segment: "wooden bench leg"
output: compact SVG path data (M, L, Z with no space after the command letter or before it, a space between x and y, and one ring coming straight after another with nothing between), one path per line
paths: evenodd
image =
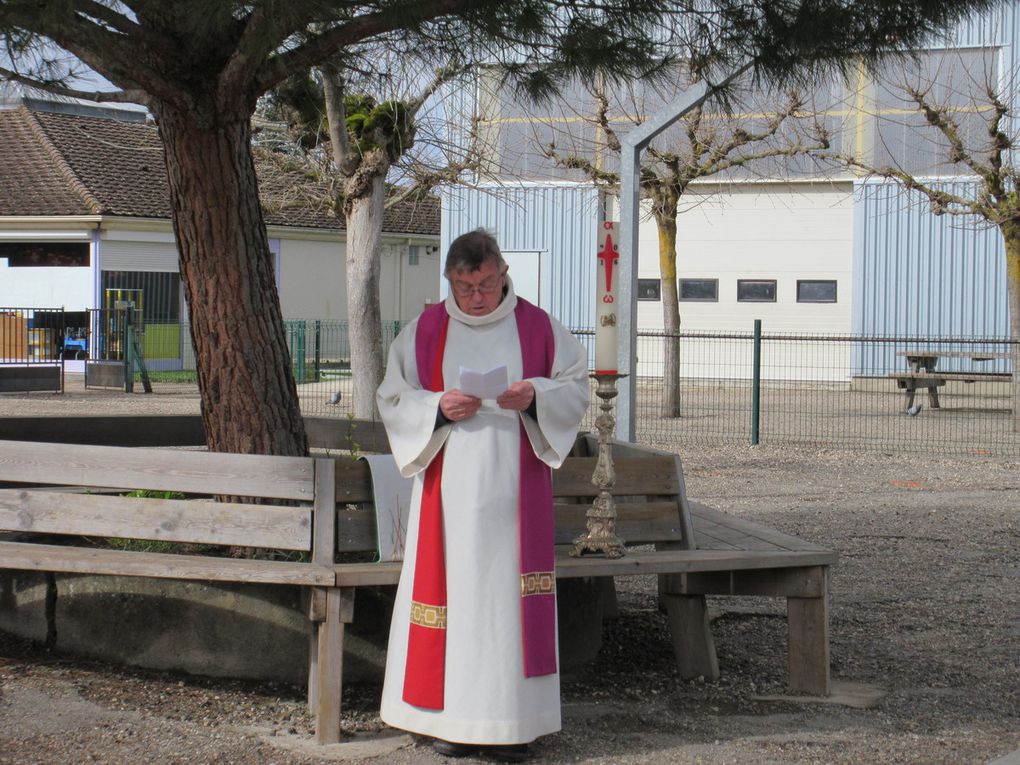
M665 602L678 667L683 679L691 679L702 676L711 681L719 679L719 667L709 622L705 595L682 595L665 592L661 594Z
M343 648L345 625L353 620L354 588L321 588L313 592L310 613L315 624L310 643L309 666L309 707L316 717L316 743L321 744L337 743L340 739L340 727L343 667Z
M788 643L789 683L792 691L827 697L831 692L828 622L828 597L826 593L820 597L787 597L789 639Z
M914 382L909 379L906 384L905 391L907 399L906 408L909 411L913 406L916 393L916 386Z

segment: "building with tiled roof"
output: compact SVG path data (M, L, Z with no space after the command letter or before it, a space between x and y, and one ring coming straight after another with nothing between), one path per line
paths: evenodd
M149 321L180 321L186 314L178 273L178 257L171 226L169 193L158 129L140 112L120 112L23 100L0 110L0 306L63 307L69 311L106 307L116 290L144 291ZM285 184L265 182L261 190L271 249L275 258L284 317L346 321L345 224L324 205L299 204L287 197ZM382 246L382 308L385 321L404 321L416 315L426 301L438 299L440 210L435 198L399 205L385 213Z

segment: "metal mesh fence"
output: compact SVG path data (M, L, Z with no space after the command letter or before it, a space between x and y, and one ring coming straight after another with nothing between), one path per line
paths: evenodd
M876 337L769 334L761 336L757 407L754 382L754 333L689 333L672 335L640 333L638 339L636 426L638 441L673 447L733 442L771 444L926 452L1015 454L1020 452L1020 434L1015 429L1011 371L1016 344L1001 338ZM679 416L670 416L663 394L662 346L668 341L680 344ZM907 405L910 384L932 385L916 389L910 412Z
M674 334L643 332L638 334L635 414L637 441L672 449L701 445L754 443L797 445L809 447L955 453L1020 454L1020 435L1014 428L1011 374L1016 344L1002 338L875 337L768 333L760 337L757 408L755 404L755 333L685 332ZM347 321L291 320L285 323L303 413L312 416L350 416L351 383ZM194 383L194 359L188 325L182 324L174 331L144 332L146 364L155 381ZM665 401L663 361L667 342L678 344L679 372L677 402ZM914 395L915 414L907 414L908 390L901 386L915 375L927 378ZM588 328L573 330L593 358L594 332ZM384 351L399 331L399 323L384 323ZM582 428L593 429L597 409L594 401Z

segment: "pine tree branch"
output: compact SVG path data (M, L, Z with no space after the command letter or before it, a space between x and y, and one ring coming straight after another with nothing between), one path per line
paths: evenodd
M335 52L362 41L400 30L405 30L441 17L498 4L498 0L408 0L389 4L380 10L360 15L328 27L325 31L312 35L297 45L269 59L256 75L256 88L258 92L265 92L291 75L306 70L322 61Z
M148 95L142 90L94 91L86 91L77 89L51 82L47 82L23 75L15 71L0 66L0 77L30 87L34 88L63 97L79 99L100 103L117 103L144 104L148 103Z

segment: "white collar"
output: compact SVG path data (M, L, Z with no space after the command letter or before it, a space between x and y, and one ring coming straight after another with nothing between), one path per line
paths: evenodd
M446 300L447 313L454 319L468 326L480 326L496 322L513 313L517 304L517 300L511 279L507 273L506 278L506 292L502 300L492 312L481 316L470 315L462 311L457 304L455 297L451 289Z

